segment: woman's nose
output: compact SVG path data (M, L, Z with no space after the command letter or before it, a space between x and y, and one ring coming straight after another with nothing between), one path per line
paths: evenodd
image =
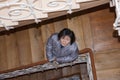
M67 41L63 40L64 43L67 43L65 42Z

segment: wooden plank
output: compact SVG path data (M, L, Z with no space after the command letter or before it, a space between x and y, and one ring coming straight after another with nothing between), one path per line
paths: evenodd
M19 55L18 48L15 35L14 33L10 33L12 34L5 35L6 47L7 55L6 59L7 57L7 63L8 61L7 65L8 63L8 69L14 68L19 66L20 65L19 61L20 63L19 58L20 58ZM4 43L4 45L5 45L5 44Z
M42 36L41 36L43 41L44 53L45 60L46 58L47 60L46 55L46 44L48 39L51 35L51 34L55 33L54 28L54 27L53 23L45 23L47 24L42 24L40 29L41 31Z
M45 74L46 75L44 71L39 73L38 74L38 80L46 80Z
M90 19L89 14L85 14L81 16L81 18L83 30L85 43L85 47L93 49L93 40L91 27L90 23Z
M38 73L34 73L36 74L31 74L27 75L29 76L29 80L38 80Z
M57 33L61 31L63 29L68 27L67 23L66 16L61 16L63 17L59 17L52 20L55 22L53 22L55 30L56 33L57 31Z
M71 72L73 73L71 74L81 73L80 66L80 64L75 65L71 66L72 68Z
M97 71L97 77L98 79L96 80L120 80L120 68L115 68L117 69L111 69L105 70Z
M56 76L52 76L54 75L54 72L51 70L50 70L46 72L46 77L45 75L46 79L47 80L49 80L54 78Z
M97 71L102 70L110 69L115 68L120 68L120 50L118 49L116 50L112 50L101 52L96 52L95 57L95 64Z
M41 35L42 35L40 30L37 28L31 28L30 30L29 28L30 42L31 46L30 44L31 47L32 59L33 64L35 62L37 62L43 60L44 60L44 48L43 50L44 46L43 48L43 43Z
M113 49L120 48L120 44L119 43L116 39L116 38L113 37L113 27L114 17L114 13L110 13L109 10L110 9L103 9L98 11L90 13L90 18L92 29L93 36L94 46L94 50L97 51L101 51Z
M8 79L5 80L19 80L21 79L13 78L10 78Z
M60 68L52 71L54 71L54 78L58 78L62 77L62 68Z
M85 63L81 64L80 65L80 70L81 76L83 80L89 80L89 77L87 69L87 64Z
M79 50L84 49L85 48L85 44L84 40L83 31L81 19L79 16L79 19L77 15L77 17L72 17L68 16L67 23L68 21L68 29L69 27L72 31L73 29L73 33L74 32L76 37L76 41L78 45Z
M8 65L7 60L8 62L7 57L6 47L5 43L6 45L5 36L0 36L0 71L6 70L8 67Z
M72 67L69 66L67 67L62 68L62 75L63 77L68 76L72 74Z
M31 49L30 46L30 40L28 30L22 30L24 31L20 31L16 32L17 44L19 53L20 65L24 65L32 63Z
M83 10L95 7L108 3L109 3L109 0L95 0L97 1L92 1L84 3L80 3L80 8L81 6L80 10Z
M16 78L18 79L23 80L30 80L30 76L29 75L25 75L21 77Z
M44 25L42 25L39 30L41 31L41 36L43 45L41 46L43 47L44 59L47 60L46 53L46 40L47 40L46 36L46 32L44 31L42 30L44 30L46 26Z

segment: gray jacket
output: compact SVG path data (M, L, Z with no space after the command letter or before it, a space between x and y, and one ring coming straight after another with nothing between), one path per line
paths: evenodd
M49 61L53 61L56 57L56 61L59 63L62 63L71 62L75 60L78 56L78 48L76 43L75 42L71 45L72 44L69 44L66 46L62 48L61 47L60 41L58 39L58 34L56 34L58 33L54 34L49 38L48 39L46 47L46 54Z

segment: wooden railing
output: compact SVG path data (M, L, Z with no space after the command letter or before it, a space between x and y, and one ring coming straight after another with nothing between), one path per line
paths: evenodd
M80 54L82 54L89 53L91 61L92 68L92 72L93 74L94 80L97 80L96 70L95 66L94 59L93 51L89 48L84 48L86 49L80 50Z
M92 72L94 80L97 80L96 71L95 66L93 53L91 49L90 48L87 48L83 49L79 51L81 55L82 54L89 53L90 59L91 60ZM48 60L43 60L45 61L42 61L35 63L30 64L18 67L15 68L2 71L0 71L0 74L11 72L18 70L26 69L31 67L44 64L48 62Z

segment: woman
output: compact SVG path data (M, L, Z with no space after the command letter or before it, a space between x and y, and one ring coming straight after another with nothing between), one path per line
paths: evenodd
M74 32L67 28L65 28L58 33L56 33L51 36L50 35L50 39L49 37L47 42L46 49L46 53L47 57L50 62L55 61L59 62L57 63L62 63L71 62L75 60L78 56L78 48L76 43L75 42L75 37Z

